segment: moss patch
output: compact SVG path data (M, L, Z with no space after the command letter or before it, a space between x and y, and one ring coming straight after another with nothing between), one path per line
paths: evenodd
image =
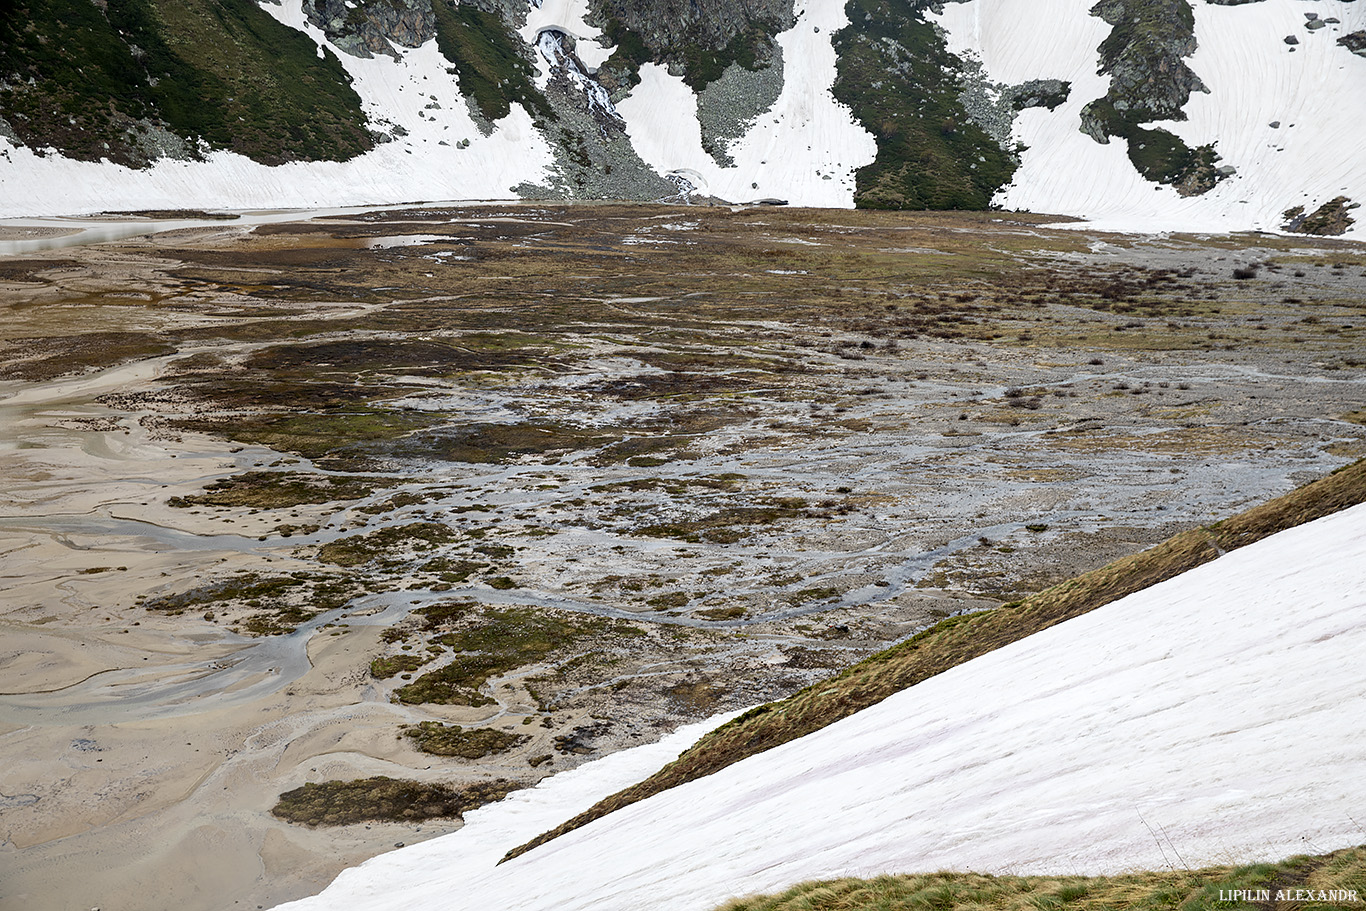
M357 566L409 551L429 550L438 545L452 542L459 536L446 525L430 522L417 522L404 525L385 528L370 533L342 538L321 546L318 551L318 560L344 566Z
M628 624L552 611L543 611L526 608L483 608L475 611L468 602L454 602L448 612L441 613L430 607L424 615L430 629L453 624L459 627L432 640L456 653L450 662L425 674L395 691L395 697L403 703L459 704L477 706L492 704L493 700L479 691L491 678L543 660L555 653L573 648L586 637L636 631Z
M237 441L260 444L275 449L299 454L317 463L344 469L369 467L371 454L415 431L439 422L440 418L429 414L393 411L380 408L361 407L355 410L330 410L325 412L288 414L261 412L229 418L194 418L172 421L176 428L225 436Z
M634 534L653 537L674 538L693 543L705 540L725 544L735 543L745 538L749 533L746 529L756 526L772 525L783 519L815 516L809 510L807 501L800 498L770 498L754 506L729 507L699 518L675 521L650 525L636 530Z
M209 485L202 494L170 498L168 506L186 508L194 506L235 507L258 509L277 509L359 499L369 496L376 486L386 486L397 482L385 478L335 476L290 472L252 471L219 480Z
M471 760L479 759L492 754L506 752L529 740L529 736L516 734L492 728L483 728L467 730L457 725L445 725L438 722L427 721L401 728L402 735L410 739L418 750L435 755L450 756Z
M176 615L208 607L244 607L255 611L240 621L240 632L257 636L286 634L321 613L343 606L363 592L359 582L348 577L309 573L297 573L285 576L268 576L256 573L240 573L230 577L205 583L183 592L158 596L142 602L147 609Z
M412 672L419 669L431 660L430 656L403 653L395 655L376 658L371 661L370 668L371 675L378 679L388 679L400 673Z
M313 827L352 824L367 821L417 822L435 818L460 818L464 812L501 799L523 785L503 779L480 782L457 788L444 784L399 780L381 776L364 779L311 783L284 793L271 811L274 816L289 822Z
M416 436L399 449L399 454L414 457L437 458L447 461L477 463L506 463L524 456L552 456L578 450L596 448L617 438L615 434L575 427L557 422L510 424L479 423L447 428Z

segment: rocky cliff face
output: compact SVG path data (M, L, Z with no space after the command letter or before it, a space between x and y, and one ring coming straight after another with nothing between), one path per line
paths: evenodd
M1176 186L1183 195L1194 195L1208 191L1232 170L1216 167L1217 155L1210 145L1193 150L1168 130L1140 126L1153 121L1187 119L1183 109L1192 92L1209 90L1184 60L1195 53L1194 15L1188 0L1102 0L1089 11L1111 25L1113 30L1100 47L1101 73L1112 77L1107 94L1083 108L1081 129L1098 142L1107 144L1112 136L1127 141L1130 160L1149 179Z
M650 59L667 63L674 74L684 76L693 87L699 90L719 78L728 66L737 62L749 71L764 68L771 62L774 50L773 37L794 23L792 0L599 0L594 6L595 20L616 36L642 45Z
M393 44L409 48L418 47L435 37L435 17L430 0L313 0L303 0L303 8L309 22L321 28L338 49L358 57L368 58L377 53L397 57Z

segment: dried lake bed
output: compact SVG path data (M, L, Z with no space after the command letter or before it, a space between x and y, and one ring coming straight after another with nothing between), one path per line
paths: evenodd
M0 907L250 907L317 892L344 865L460 826L451 807L416 806L388 821L347 822L365 804L276 805L301 785L385 777L452 788L470 804L698 718L787 695L949 614L1006 602L1287 490L1366 453L1366 249L1342 242L1262 236L1131 237L1052 227L1053 218L1007 213L920 215L751 208L487 204L339 213L294 221L178 220L171 231L0 257L0 771Z

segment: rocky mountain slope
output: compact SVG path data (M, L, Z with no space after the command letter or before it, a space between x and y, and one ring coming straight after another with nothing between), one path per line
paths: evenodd
M1351 233L1355 201L1366 194L1366 166L1355 153L1366 116L1366 13L1349 0L1099 0L972 0L942 5L881 0L385 0L19 0L0 24L0 217L171 207L315 206L467 198L659 198L681 194L739 202L773 197L802 205L978 209L994 205L1078 215L1138 228L1251 228Z

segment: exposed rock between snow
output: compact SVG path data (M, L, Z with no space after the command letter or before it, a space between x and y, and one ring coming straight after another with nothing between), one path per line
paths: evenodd
M1361 205L1344 196L1338 196L1322 205L1311 213L1306 214L1303 206L1297 206L1283 213L1286 220L1283 226L1284 230L1291 232L1324 236L1335 236L1343 234L1356 221L1347 213Z
M775 44L772 59L768 66L752 71L732 63L721 76L698 94L698 118L701 128L703 148L723 167L733 166L734 162L727 150L730 144L742 137L754 120L776 103L784 84L784 71L781 47Z
M309 22L323 30L333 45L342 51L356 57L369 58L376 54L384 54L397 59L398 54L390 42L409 48L418 47L435 36L435 17L430 0L363 0L358 4L344 0L304 0L303 10Z

